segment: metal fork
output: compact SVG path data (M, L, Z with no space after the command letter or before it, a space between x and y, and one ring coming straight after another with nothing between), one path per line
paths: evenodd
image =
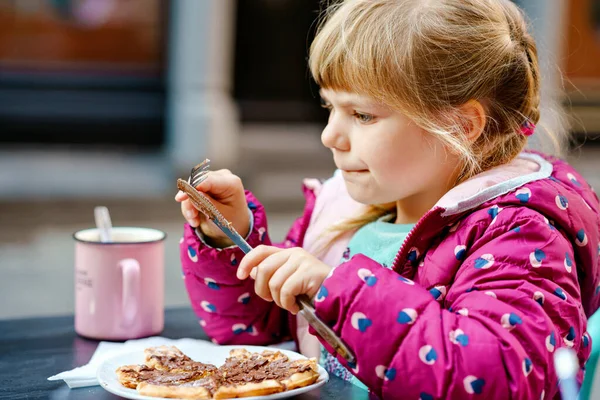
M191 186L195 188L206 179L208 173L210 168L210 159L205 159L202 163L198 164L192 168L188 181Z
M186 193L193 205L201 211L210 219L246 254L250 252L252 248L241 235L237 232L229 221L225 218L205 195L195 189L196 186L205 180L210 168L210 160L206 159L201 163L192 168L189 178L187 182L181 179L177 181L178 188ZM355 357L344 343L331 328L318 317L309 297L305 295L301 295L296 297L300 310L300 312L307 321L319 334L326 342L334 348L337 353L349 363L354 363Z

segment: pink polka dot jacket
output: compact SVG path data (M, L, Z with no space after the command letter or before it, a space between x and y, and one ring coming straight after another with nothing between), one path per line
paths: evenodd
M348 236L328 247L320 257L333 268L314 301L318 315L328 323L356 355L356 363L349 365L338 356L339 361L380 398L444 399L552 399L558 391L552 353L563 345L575 349L581 365L580 380L592 345L586 330L587 319L600 305L599 231L600 223L598 198L580 175L564 161L536 153L524 153L509 164L487 171L450 190L416 225L400 248L391 269L359 254L346 261L343 256ZM306 333L306 324L272 303L264 301L253 292L253 280L239 281L234 274L243 254L237 247L218 250L206 245L192 227L186 224L181 245L182 268L191 303L205 332L217 343L267 345L294 337L304 354L314 337ZM333 223L359 212L362 206L350 199L338 173L324 184L306 180L304 188L307 203L303 215L294 224L281 247L300 246L314 252L322 243L324 230ZM248 191L246 200L255 220L248 240L251 245L270 244L265 213L259 202Z

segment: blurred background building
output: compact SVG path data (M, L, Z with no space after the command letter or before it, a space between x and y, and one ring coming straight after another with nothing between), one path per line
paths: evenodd
M309 78L306 59L321 1L306 0L0 0L0 277L0 318L72 313L73 307L73 231L93 225L93 206L108 205L115 225L138 225L162 229L168 232L166 261L167 307L189 303L180 278L177 246L183 222L174 199L176 178L186 176L193 165L210 156L215 168L226 167L243 177L245 183L265 204L270 217L271 236L278 240L302 209L301 179L306 176L326 178L334 169L329 152L321 146L319 136L327 116L319 106L317 88ZM529 14L538 43L543 72L543 120L557 130L561 125L554 111L563 111L571 124L574 139L568 158L596 188L600 188L600 147L595 139L600 132L600 2L593 0L517 0Z

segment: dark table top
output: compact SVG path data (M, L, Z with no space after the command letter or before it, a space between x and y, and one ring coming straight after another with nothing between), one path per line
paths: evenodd
M73 316L20 319L0 321L0 400L31 399L119 399L99 386L71 389L62 381L48 381L47 377L88 363L99 342L79 337L74 331ZM187 308L167 310L165 314L165 328L161 336L175 339L186 338L207 339L192 311ZM319 389L294 397L298 400L321 399L365 399L369 397L365 391L334 376L330 376L330 381Z

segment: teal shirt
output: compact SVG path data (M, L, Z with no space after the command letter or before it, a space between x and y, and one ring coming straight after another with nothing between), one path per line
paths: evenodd
M346 261L356 254L362 254L376 261L386 268L390 268L402 244L415 224L397 224L386 222L390 217L385 217L368 224L359 229L351 239L342 261ZM367 387L355 377L321 346L321 351L320 364L329 372L362 388L367 389Z

